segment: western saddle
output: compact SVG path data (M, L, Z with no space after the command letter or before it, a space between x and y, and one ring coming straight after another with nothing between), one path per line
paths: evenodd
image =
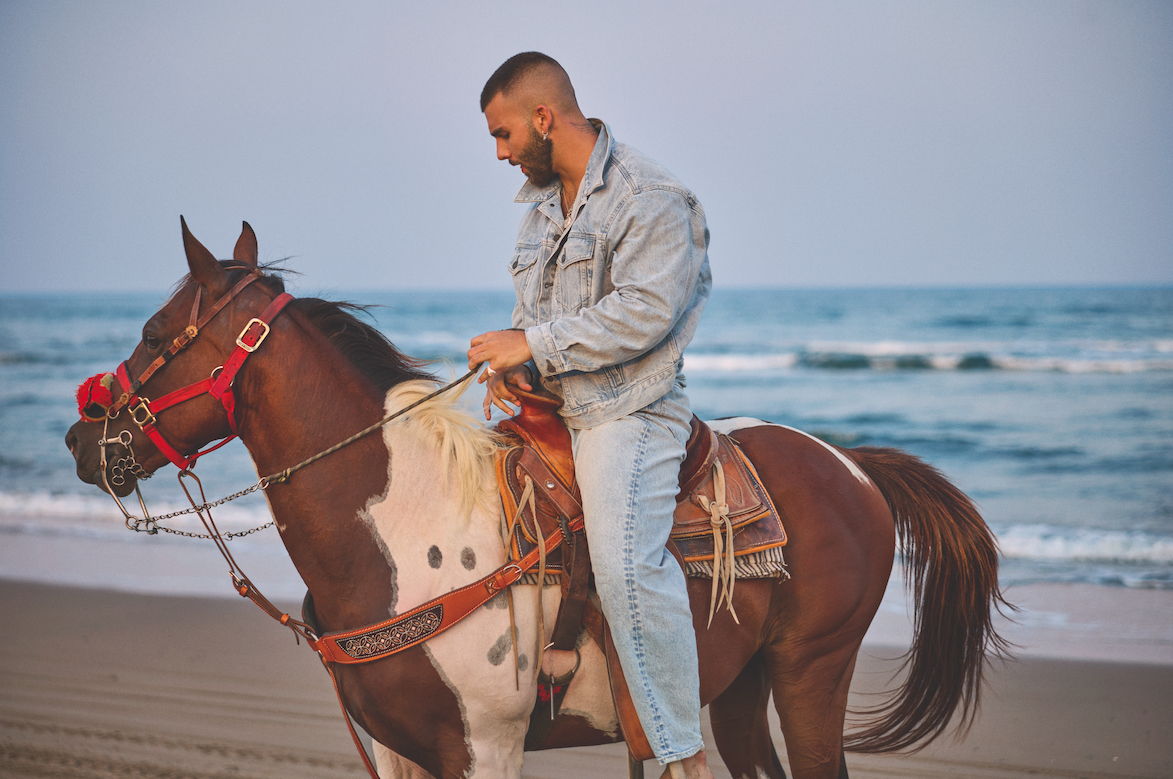
M561 534L562 544L542 557L536 573L526 579L536 584L557 576L562 597L550 644L542 648L576 651L584 626L606 653L613 695L629 750L636 759L649 759L652 753L634 710L603 618L591 597L591 565L585 536L582 528L581 496L575 479L570 432L557 412L562 402L549 393L514 390L521 401L520 413L496 425L506 444L497 454L496 467L505 520L503 532L512 559L519 559L536 548L543 553L552 534ZM788 542L779 514L753 466L732 438L717 433L694 415L680 475L680 486L668 548L691 578L712 578L708 624L719 606L727 608L735 621L733 594L741 560L747 561L748 576L789 578L780 550ZM574 670L562 678L539 678L539 699L550 704L534 706L526 749L541 748ZM539 605L539 635L545 634Z

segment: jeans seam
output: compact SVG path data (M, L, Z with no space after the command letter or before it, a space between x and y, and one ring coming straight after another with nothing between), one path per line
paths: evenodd
M695 745L680 750L676 752L655 757L658 764L663 765L679 761L697 754L704 749L704 742L702 741Z
M659 703L654 694L647 671L642 615L637 608L637 599L635 595L636 580L634 565L634 535L633 524L639 520L635 515L641 484L634 478L630 480L626 501L624 523L624 540L625 548L624 581L633 629L632 639L638 666L638 682L644 690L645 699L651 704L654 736L662 752L669 748L667 736ZM641 432L634 462L634 472L641 473L647 454L651 421L637 417L641 424Z

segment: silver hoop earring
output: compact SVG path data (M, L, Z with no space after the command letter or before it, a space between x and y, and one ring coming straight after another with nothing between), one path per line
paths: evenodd
M544 132L542 135L542 140L547 142L548 138L548 132Z

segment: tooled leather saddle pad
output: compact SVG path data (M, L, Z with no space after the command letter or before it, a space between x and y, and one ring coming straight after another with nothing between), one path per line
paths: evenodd
M674 524L668 546L679 559L686 562L714 560L715 530L731 536L734 557L784 546L788 540L779 514L755 470L733 439L716 433L700 419L693 417L690 437L681 470ZM520 414L500 422L496 429L514 444L499 450L496 461L499 490L507 518L518 517L510 539L514 560L535 547L538 539L534 519L542 536L565 531L567 521L582 514L581 496L575 479L570 434L557 412L561 402L552 395L518 392L523 401ZM547 573L557 575L563 571L562 546L547 558ZM712 502L724 503L729 523L719 528L714 527ZM532 485L532 498L527 493L527 485Z

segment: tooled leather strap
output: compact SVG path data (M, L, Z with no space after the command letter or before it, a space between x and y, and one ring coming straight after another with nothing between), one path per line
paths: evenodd
M517 561L505 565L479 580L427 602L392 619L352 630L329 633L309 642L311 647L321 655L324 661L345 664L365 663L387 657L417 645L449 629L536 567L542 554L542 545L536 547ZM545 554L549 554L563 542L562 534L556 531L544 539ZM570 522L571 531L582 528L581 516Z

